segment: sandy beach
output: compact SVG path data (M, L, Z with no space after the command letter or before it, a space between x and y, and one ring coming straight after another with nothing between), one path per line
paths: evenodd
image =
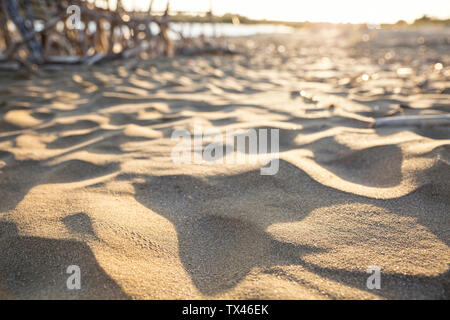
M373 128L374 118L405 115L444 115L450 112L450 41L448 28L427 27L396 30L365 29L350 27L305 28L292 34L230 38L231 47L246 54L231 56L198 56L122 61L91 67L70 68L60 71L2 72L0 78L0 299L450 299L450 126L393 127ZM175 164L170 156L177 142L170 137L175 130L193 130L195 124L222 132L231 129L280 129L279 172L271 176L260 175L260 164ZM81 290L67 290L67 266L78 265L81 271ZM366 287L369 266L381 268L381 290L371 290Z

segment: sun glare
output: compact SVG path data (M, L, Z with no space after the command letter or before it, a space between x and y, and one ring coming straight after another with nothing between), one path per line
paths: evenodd
M380 0L376 1L354 0L318 0L312 1L284 0L271 1L267 0L192 0L188 1L182 0L171 0L170 5L173 10L188 11L208 11L211 5L216 14L233 13L245 15L252 18L261 19L293 21L334 22L354 23L369 22L379 23L386 22L395 22L401 19L411 21L425 14L440 18L450 18L450 0L430 0L426 1L418 0ZM151 0L124 0L124 4L127 8L146 9ZM154 10L163 10L167 4L167 0L154 0Z

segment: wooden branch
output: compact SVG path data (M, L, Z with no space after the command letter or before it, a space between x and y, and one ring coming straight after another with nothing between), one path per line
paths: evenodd
M7 49L11 44L13 42L10 35L7 24L7 20L6 16L4 17L0 17L0 31L3 36L5 45Z
M53 19L46 25L45 25L43 29L38 31L34 31L30 33L24 38L19 42L14 43L11 48L7 51L6 56L9 58L11 58L21 46L34 39L35 39L36 35L47 31L52 28L60 21L66 17L68 16L65 12L64 14L59 16L59 17Z
M90 66L100 62L101 61L105 58L105 54L101 53L98 53L91 57L86 58L84 62L84 64Z
M378 128L379 127L391 127L414 126L446 126L450 125L450 114L444 114L440 115L429 115L407 116L403 116L382 118L376 119L375 124L374 122L374 127Z
M71 65L78 64L84 61L83 60L83 59L77 56L55 56L46 58L45 63L52 64Z
M198 48L180 48L178 51L179 54L190 56L199 55L244 55L244 53L242 52L237 51L224 47L218 47L212 46L214 47Z
M171 31L169 11L170 7L169 1L161 16L153 16L152 11L154 0L149 1L149 5L146 13L129 12L122 7L122 0L118 0L115 9L111 6L114 1L103 1L106 6L102 7L100 1L78 0L0 0L4 8L0 12L0 43L6 43L5 56L3 62L7 64L18 57L17 52L24 45L28 47L29 54L25 61L28 65L34 68L33 64L44 65L50 68L61 68L57 65L83 64L88 65L124 58L125 59L139 56L143 51L147 51L149 58L164 54L170 57L175 52L183 54L234 54L237 53L218 46L213 47L204 44L203 48L189 49L181 31L180 34L182 41L177 43L177 48L169 35ZM76 5L80 7L82 20L85 27L77 30L60 29L53 28L60 22L68 16L65 9L70 5ZM14 23L21 36L21 40L13 41L16 32L7 29L8 16ZM34 30L34 21L44 22L44 28L38 31ZM153 34L150 27L151 23L156 23L159 28L159 34ZM122 52L114 53L114 44L120 44ZM95 33L91 27L92 22L96 24ZM2 19L2 12L6 19ZM212 10L208 13L212 16Z
M33 66L28 63L27 61L17 58L9 60L8 60L1 58L0 61L0 70L12 71L16 71L20 70L21 67L25 68L26 70L30 72L34 72L33 70Z
M3 0L2 2L4 13L5 11L11 20L12 20L19 31L22 37L26 41L20 44L26 43L32 59L35 63L39 63L43 61L43 52L42 47L39 41L37 40L36 35L33 31L33 26L29 26L24 19L20 13L20 8L17 0ZM15 53L17 46L13 44L12 48L13 50L8 51L7 57L9 57L13 54L10 53Z
M1 61L0 59L0 70L7 71L17 71L19 70L21 65L20 64L19 62L13 60L7 61Z

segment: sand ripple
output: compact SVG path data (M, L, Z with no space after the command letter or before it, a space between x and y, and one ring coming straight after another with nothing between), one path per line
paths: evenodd
M426 56L416 56L414 46L407 47L402 41L415 41L421 31L408 31L407 38L395 31L380 31L371 43L354 40L365 31L338 30L334 36L318 30L289 35L256 37L253 41L251 57L203 57L152 60L30 76L9 75L0 79L0 298L307 298L449 298L450 127L370 128L371 121L378 117L403 114L408 115L449 113L450 63L448 45L428 47ZM280 171L274 176L260 176L260 165L174 164L169 156L176 143L169 138L175 129L193 129L194 123L223 132L233 129L280 129ZM66 267L74 264L82 267L83 289L74 293L65 289ZM382 290L371 291L366 288L366 269L373 264L382 268ZM409 78L397 71L400 66L418 65ZM442 38L446 32L438 29L428 37ZM239 47L248 45L248 38L234 40ZM439 60L446 68L436 71L432 65Z

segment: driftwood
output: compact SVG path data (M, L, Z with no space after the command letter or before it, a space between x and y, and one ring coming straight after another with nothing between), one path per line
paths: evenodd
M63 65L75 65L80 64L91 65L116 59L126 59L134 57L155 57L160 55L171 56L176 53L189 55L200 54L235 54L227 48L211 47L205 39L201 39L203 46L196 48L184 48L189 43L179 33L181 41L176 42L170 38L170 25L169 4L162 15L156 16L152 14L153 0L149 4L148 10L141 12L129 12L124 9L121 0L114 1L108 0L103 1L106 6L96 6L101 1L77 0L0 0L0 55L3 51L3 68L15 68L18 60L23 61L20 65L47 65L52 69L57 69ZM80 16L80 23L75 30L69 26L67 20L73 18L73 12L68 12L68 8L73 5L77 6ZM159 33L153 34L150 24L156 24L159 28ZM213 23L214 19L211 10L208 14ZM10 28L11 22L16 26L15 31ZM117 3L114 9L112 3ZM36 29L37 24L42 27Z
M90 66L95 64L101 61L105 58L105 54L101 53L99 53L87 58L84 62L84 64Z
M213 47L193 48L189 47L181 48L177 51L179 54L188 55L186 56L201 55L244 55L244 53L242 52L233 50L229 48L225 47L211 46Z
M430 115L408 116L402 116L382 118L376 119L374 126L375 128L382 127L391 127L414 126L450 126L450 114L444 114L442 115Z
M54 56L46 58L46 63L52 64L69 65L73 65L82 63L85 59L81 58L77 56Z
M15 0L2 0L2 8L5 16L12 20L27 44L30 55L33 62L40 63L43 61L43 52L41 44L34 33L34 27L32 24L34 20L30 21L26 19L20 14L20 10L19 3ZM31 2L27 1L23 3L29 8ZM28 16L30 11L27 8ZM13 44L13 49L16 45L18 44Z
M2 62L0 59L0 70L11 71L17 71L20 69L21 65L19 62L15 61L8 60L8 61L3 60Z
M39 31L35 31L35 30L29 33L24 37L22 41L13 44L10 49L6 52L6 57L10 58L15 54L17 50L20 46L32 41L33 41L38 34L46 32L50 29L52 28L59 22L66 17L67 17L67 14L64 14L59 17L53 19L46 25L45 25L43 29ZM41 44L40 46L39 44L40 50L42 50ZM43 57L39 58L42 59Z

